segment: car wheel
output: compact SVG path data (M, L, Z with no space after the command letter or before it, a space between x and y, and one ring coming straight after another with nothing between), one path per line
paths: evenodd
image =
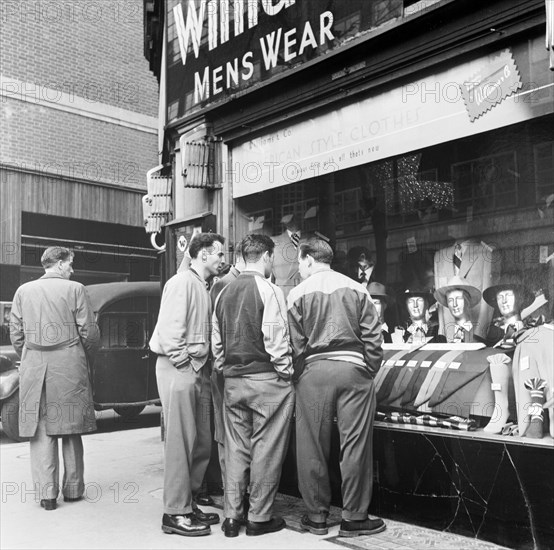
M116 413L126 419L130 419L135 418L144 410L145 406L143 405L132 405L128 406L118 406L113 408Z
M17 442L28 441L30 438L20 437L19 432L19 391L17 391L9 397L2 403L1 416L3 430L7 437Z

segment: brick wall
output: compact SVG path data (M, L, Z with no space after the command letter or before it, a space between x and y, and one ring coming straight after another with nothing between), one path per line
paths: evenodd
M9 90L0 97L0 162L87 179L122 185L145 186L145 172L157 163L157 138L152 129L152 122L157 115L158 85L143 55L143 0L2 0L0 7L0 69L4 84L12 80ZM75 113L75 100L97 112ZM121 115L127 122L127 126L115 123ZM137 114L138 127L133 127L133 112ZM145 116L149 118L149 131L144 129ZM98 111L107 116L109 121L103 120ZM43 90L51 90L47 96Z

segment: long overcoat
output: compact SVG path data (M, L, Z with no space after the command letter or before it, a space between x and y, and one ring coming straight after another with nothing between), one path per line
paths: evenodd
M85 287L81 284L64 278L57 274L48 271L42 278L20 286L14 297L11 312L11 341L21 359L20 374L20 395L19 426L20 436L33 437L37 427L42 389L45 388L45 401L42 414L46 417L46 431L48 435L82 434L94 431L96 426L88 364L99 345L99 333Z

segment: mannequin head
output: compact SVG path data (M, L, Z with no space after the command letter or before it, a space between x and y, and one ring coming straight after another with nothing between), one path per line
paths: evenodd
M461 322L469 320L470 298L467 291L460 289L452 289L446 293L447 306L452 315L457 322Z
M373 301L378 315L381 322L383 321L383 317L384 311L386 308L386 302L382 302L380 298L373 298Z
M507 319L519 315L521 311L522 300L518 293L513 289L504 289L497 292L496 297L498 308L504 319Z
M383 323L384 321L384 314L388 304L388 297L386 293L386 289L384 285L377 282L373 282L369 284L368 290L370 294L376 309L380 322Z
M427 301L423 296L410 296L406 298L406 305L411 321L425 321L426 315L425 315L429 307Z

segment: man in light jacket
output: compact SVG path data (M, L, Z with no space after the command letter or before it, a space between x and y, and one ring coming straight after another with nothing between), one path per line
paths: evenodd
M211 305L206 279L217 273L224 256L223 248L224 238L216 233L198 233L191 241L189 249L191 260L190 269L179 272L168 280L163 290L157 323L150 341L150 349L158 355L156 370L157 382L164 416L165 432L164 444L165 454L162 530L167 533L174 533L186 536L209 535L211 525L219 522L219 516L214 513L204 513L196 505L194 498L200 490L211 452L210 408L211 397L209 365Z

